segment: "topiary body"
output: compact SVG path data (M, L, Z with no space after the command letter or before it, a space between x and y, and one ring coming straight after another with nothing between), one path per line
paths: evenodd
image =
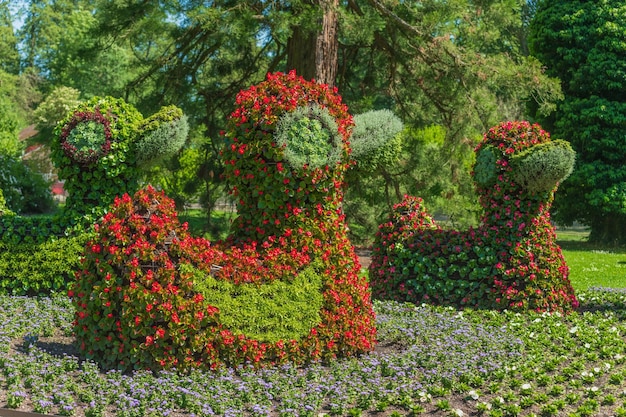
M238 217L226 242L212 242L191 236L177 221L173 201L150 188L119 198L97 226L95 239L87 246L85 261L71 294L77 310L75 331L84 353L107 367L153 369L231 366L244 363L259 365L292 361L298 363L359 354L371 350L375 342L374 317L366 278L359 276L360 266L348 238L341 208L344 173L348 165L350 117L336 92L293 74L269 74L267 80L238 94L237 107L229 121L223 157L226 165L226 179L238 201ZM307 147L291 146L307 142Z
M557 185L572 172L575 154L564 140L550 140L549 134L536 125L525 122L505 122L489 130L476 150L477 156L473 174L484 212L481 226L467 231L443 230L427 215L420 199L409 197L395 207L389 221L381 225L376 238L370 273L373 296L420 303L425 302L462 307L546 311L570 311L579 305L568 277L568 269L556 240L555 230L551 224L549 211Z

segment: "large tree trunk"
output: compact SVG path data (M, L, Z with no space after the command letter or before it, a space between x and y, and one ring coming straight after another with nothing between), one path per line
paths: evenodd
M334 86L337 71L338 51L338 18L337 14L338 0L312 0L312 4L318 5L322 9L323 15L318 25L318 31L311 31L301 27L294 27L287 46L287 70L295 69L297 74L302 76L306 79L314 79L318 82Z
M591 230L589 238L589 242L598 243L609 245L621 245L626 244L626 216L615 215L608 215L598 219L591 224Z

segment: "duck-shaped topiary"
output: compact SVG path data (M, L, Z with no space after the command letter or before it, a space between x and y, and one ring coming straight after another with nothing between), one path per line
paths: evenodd
M172 200L150 187L118 198L108 213L96 225L96 236L87 247L84 265L71 292L76 311L75 332L84 354L107 367L126 369L147 368L152 369L232 366L240 364L266 365L292 361L296 363L356 355L373 349L375 342L375 323L367 280L359 274L360 266L348 237L342 211L343 175L349 164L349 135L352 119L336 91L292 74L269 74L267 80L240 93L228 124L222 156L226 166L225 177L237 201L238 217L232 228L232 235L224 242L211 242L190 235L178 221Z
M548 311L569 311L577 307L578 303L568 277L568 268L557 243L555 230L550 221L549 211L557 185L571 173L576 155L567 142L562 140L552 140L540 126L526 122L505 122L489 130L477 148L473 176L484 212L481 226L464 231L442 229L426 211L420 198L408 196L395 207L388 222L381 225L374 244L370 278L374 297L420 303L424 302L461 307Z

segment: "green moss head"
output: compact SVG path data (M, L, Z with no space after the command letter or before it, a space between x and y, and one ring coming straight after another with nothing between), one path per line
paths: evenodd
M338 130L338 125L327 109L317 104L298 106L294 111L284 113L279 120L276 127L275 136L276 143L283 148L284 157L291 167L298 171L306 167L311 168L320 168L327 165L332 166L337 164L341 160L342 138Z
M562 181L570 175L573 169L575 161L575 153L568 142L561 140L553 140L555 141L539 144L521 152L517 153L511 157L510 163L512 170L512 176L515 182L529 191L539 193L551 191L557 184Z

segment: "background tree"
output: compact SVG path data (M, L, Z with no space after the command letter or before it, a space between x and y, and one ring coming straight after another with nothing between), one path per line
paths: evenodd
M0 2L0 69L11 74L19 74L19 56L17 48L17 39L14 34L13 25L12 26L13 20L9 7L8 2Z
M577 154L577 162L574 172L559 190L555 203L557 220L566 224L578 221L591 226L590 241L611 243L626 242L626 62L626 43L626 6L623 2L612 0L596 2L544 0L540 2L531 29L530 45L532 51L548 68L548 73L561 79L565 99L551 117L541 118L546 128L552 131L553 135L570 141Z
M338 16L339 0L305 0L292 8L301 9L296 12L297 19L292 25L292 30L287 47L287 60L286 67L287 71L295 69L297 73L307 79L314 79L318 82L334 86L337 74L338 54L338 29L339 23Z
M203 167L207 180L211 182L207 208L219 197L220 168L218 154L223 142L220 133L238 91L262 80L267 72L296 70L300 73L336 86L353 114L384 108L390 109L402 119L409 134L403 134L402 154L397 166L386 166L388 172L373 171L370 185L378 187L371 198L382 205L353 204L372 213L382 213L399 193L410 192L425 197L435 211L471 201L472 188L468 173L472 147L485 129L501 120L521 118L528 101L536 102L542 111L549 111L559 92L557 83L543 74L539 61L525 55L524 39L527 3L523 0L427 0L418 3L387 0L312 0L280 1L246 0L186 1L26 0L24 25L19 34L23 52L22 68L40 77L39 90L47 95L54 87L67 86L81 90L83 97L108 94L125 99L147 115L167 103L175 103L189 115L193 135L203 134L206 140L202 141ZM423 169L425 151L414 147L427 146L428 161L434 169ZM317 55L315 61L302 52L332 52ZM471 212L471 208L455 209L456 213ZM316 61L315 71L305 68ZM322 40L329 46L318 46Z

